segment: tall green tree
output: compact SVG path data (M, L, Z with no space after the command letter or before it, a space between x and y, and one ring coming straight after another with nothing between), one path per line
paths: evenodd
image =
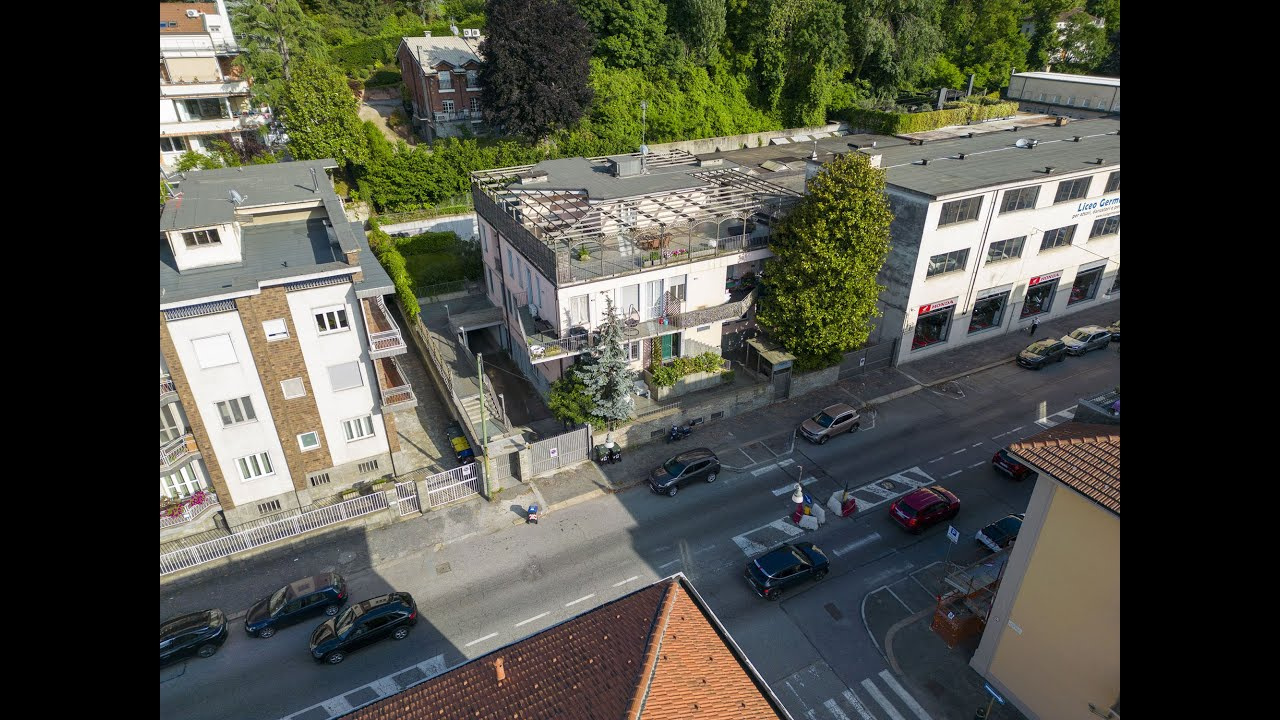
M308 59L294 66L291 81L287 84L280 107L281 120L289 135L289 149L293 157L300 160L334 158L341 164L365 162L369 155L369 149L358 113L358 104L344 76L326 63Z
M593 414L594 402L586 389L579 371L585 364L579 362L567 370L561 377L550 385L548 406L554 417L561 421L576 425L589 423L597 429L604 429L604 424L601 419Z
M1059 16L1073 5L1074 0L1031 0L1032 31L1027 52L1027 67L1031 70L1042 70L1051 63L1056 62L1054 55L1061 47L1058 30L1056 24Z
M831 92L845 72L848 44L844 28L843 10L835 0L763 0L752 4L740 16L753 31L754 73L756 78L759 104L766 112L779 114L785 128L824 123Z
M896 91L922 80L934 64L942 45L942 39L937 0L846 0L845 26L849 36L851 73L856 77L867 81L876 92Z
M842 355L865 342L871 330L871 320L879 314L875 304L884 287L875 282L889 251L891 213L885 192L884 170L872 168L866 156L851 152L831 160L807 185L807 194L776 228L769 242L775 255L764 278L757 319L796 359L798 369L813 369L838 363Z
M228 10L237 38L246 50L236 61L248 72L253 81L252 92L259 101L274 107L278 105L284 93L284 87L291 79L295 63L304 58L324 59L325 51L318 26L300 7L297 0L244 0Z
M1060 68L1069 72L1089 73L1094 71L1110 54L1106 30L1093 24L1092 19L1084 13L1078 13L1069 18L1056 44L1055 51L1059 56Z
M621 68L646 67L671 64L676 58L678 43L669 35L667 25L667 8L658 0L571 0L596 37L595 55L611 66Z
M717 50L725 35L726 29L726 0L672 0L669 4L670 24L684 42L691 59L700 64L706 64Z
M632 391L636 373L630 368L622 348L623 330L611 301L606 294L605 320L600 332L600 340L594 362L582 368L579 372L585 389L593 401L592 414L608 421L622 421L630 418L634 407Z
M486 118L490 124L512 134L539 139L558 129L573 127L590 107L592 93L588 80L593 38L586 24L568 0L487 0L485 7L488 34L478 49L485 60L479 73Z
M943 4L940 13L945 55L966 76L972 72L975 76L975 86L991 89L1007 86L1011 68L1026 69L1029 42L1021 32L1021 20L1026 14L1024 0L950 0Z

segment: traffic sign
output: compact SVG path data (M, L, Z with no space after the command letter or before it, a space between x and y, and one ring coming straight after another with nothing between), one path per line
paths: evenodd
M947 537L953 544L958 542L959 538L959 531L953 526L948 525Z

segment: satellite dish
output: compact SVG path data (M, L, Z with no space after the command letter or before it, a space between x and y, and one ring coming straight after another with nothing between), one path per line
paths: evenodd
M1024 138L1020 138L1015 142L1016 147L1021 148L1025 148L1030 147L1031 143L1029 139Z
M643 155L647 155L649 151L647 145L643 144L640 147L640 153Z
M232 188L229 192L229 198L233 205L238 206L244 203L248 198L242 195L237 191Z

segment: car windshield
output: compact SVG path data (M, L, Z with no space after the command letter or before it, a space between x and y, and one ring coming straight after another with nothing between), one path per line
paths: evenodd
M995 526L1007 534L1012 535L1016 535L1020 529L1022 522L1020 519L1013 517L1006 517L995 523Z
M1077 329L1068 336L1076 340L1086 341L1090 338L1092 334L1090 331L1083 329Z
M350 607L341 614L335 623L336 632L340 635L345 634L359 617L366 612L362 604L358 604Z
M1031 354L1039 356L1043 356L1047 355L1051 346L1048 344L1042 344L1038 343L1031 346L1026 350Z
M678 477L686 466L685 463L680 462L676 458L672 458L663 465L664 470L673 477Z
M829 428L835 419L824 411L816 415L813 419L816 423L825 428Z
M285 604L288 586L286 586L273 593L268 603L268 608L271 613L276 612Z

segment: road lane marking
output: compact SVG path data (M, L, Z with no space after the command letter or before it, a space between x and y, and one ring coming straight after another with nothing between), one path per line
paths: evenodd
M632 581L638 579L638 576L633 576L625 580L613 584L612 587L618 587Z
M905 607L910 614L915 611L893 591L891 587L885 586L885 590L895 598L901 604Z
M694 551L694 555L701 554L710 550L716 546L713 544L708 546L707 546Z
M886 684L895 692L920 720L933 720L930 716L922 707L898 682L887 670L883 670L878 674Z
M804 531L801 529L796 527L787 520L779 519L769 524L769 526L786 534L793 537L795 536L802 535Z
M390 677L385 677L374 681L367 686L371 688L381 696L386 696L394 694L398 692L402 689L399 683Z
M1019 426L1010 431L1010 433L1014 433L1022 430L1025 426Z
M778 463L771 463L755 470L751 471L751 475L754 477L757 477L765 473L772 471L778 467Z
M942 460L946 457L944 456L940 456L938 457L933 459L927 462L931 463L934 463Z
M538 615L522 621L515 624L515 627L519 627L542 618L550 614L549 612L545 612Z
M975 443L969 447L973 448L976 448L981 446L983 444L980 442L976 443Z
M320 704L333 717L337 717L349 713L353 708L350 702L341 696L337 696Z
M888 716L893 720L906 720L889 702L888 700L871 681L870 679L864 679L861 684L867 692L885 711Z
M476 644L492 638L497 636L496 632L466 643L464 647L469 647Z
M914 568L914 564L908 561L902 568L889 568L874 575L863 579L867 585L872 585L882 582L887 579L896 575L908 572Z
M968 468L975 468L985 464L985 461L980 461L970 465Z
M772 493L776 496L781 496L790 493L794 491L794 482L785 486L773 490ZM813 476L809 476L801 481L802 485L808 485L817 482L817 478Z
M849 720L848 716L842 711L834 699L827 699L824 703L824 705L831 714L838 720Z
M675 560L671 561L658 566L660 570L680 562L680 558Z
M959 470L958 470L951 473L947 474L942 477L947 478L948 478L958 474L963 471Z
M968 449L966 448L961 448L951 453L952 455L956 455L966 451Z
M768 548L761 544L753 542L742 535L733 537L734 542L738 545L744 554L751 557L765 552Z
M588 595L567 603L566 602L565 607L568 607L578 603L589 599L595 596L595 593L593 593Z
M794 460L790 458L782 460L777 463L778 467L785 467L789 465L794 464Z
M882 539L878 532L870 535L866 536L843 547L832 551L837 556L841 556L867 544Z
M861 717L865 720L874 720L873 717L852 691L851 689L846 689L843 693L844 697Z

